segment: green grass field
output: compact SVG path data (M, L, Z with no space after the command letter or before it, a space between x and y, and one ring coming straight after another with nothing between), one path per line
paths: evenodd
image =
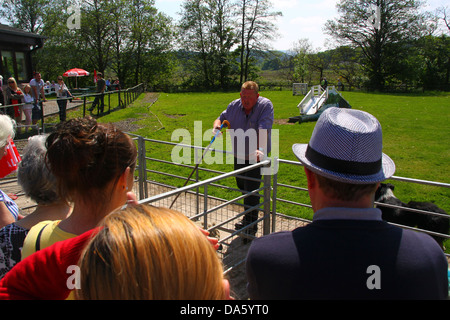
M342 92L343 97L349 102L352 108L366 111L377 117L383 128L384 150L395 162L397 168L395 176L450 183L449 165L450 161L450 94L375 94L356 92ZM162 93L155 104L150 107L143 94L131 107L109 114L98 121L114 122L132 118L140 128L133 133L152 139L180 143L194 142L194 121L200 121L202 125L202 146L207 146L211 138L210 131L213 122L232 100L238 98L238 93L192 93L170 94ZM273 128L279 131L279 159L296 160L291 148L294 143L308 143L316 122L290 124L286 122L290 117L300 115L297 106L303 96L293 96L291 91L264 91L260 94L272 100L275 111L275 123ZM388 181L396 185L395 193L404 203L411 200L422 201L432 201L450 213L450 189L396 181ZM282 165L278 172L278 182L301 187L306 187L306 181L302 166ZM309 203L308 193L279 187L277 197L301 203ZM311 209L280 203L277 206L277 212L308 218L312 217ZM170 160L173 146L152 145L147 149L147 155L154 158ZM160 164L155 164L153 169L167 172L184 177L188 176L191 169L179 166L167 168ZM234 169L231 164L214 164L210 165L203 163L201 167L222 171L230 171ZM179 136L171 136L178 129L186 129L191 135L191 141L181 141ZM184 181L165 177L151 177L156 180L182 187ZM225 149L225 145L220 139L213 145L219 149ZM225 198L227 191L219 189L216 195ZM235 183L232 178L222 183L234 187ZM206 173L200 176L201 181L213 175Z

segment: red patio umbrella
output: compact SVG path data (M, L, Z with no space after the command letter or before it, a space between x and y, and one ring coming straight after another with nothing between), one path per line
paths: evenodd
M65 77L76 77L76 88L77 86L77 78L83 76L89 76L89 72L83 69L78 68L74 68L67 71L62 75Z

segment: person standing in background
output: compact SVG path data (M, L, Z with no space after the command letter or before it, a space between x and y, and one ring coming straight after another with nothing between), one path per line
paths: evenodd
M26 125L25 129L25 133L27 133L30 125L32 124L32 118L33 98L31 95L31 88L29 85L25 85L23 90L24 94L23 100L24 104L23 108L23 112L25 116L25 125Z
M34 125L43 118L43 102L47 101L45 96L44 87L45 84L41 77L41 75L39 72L35 72L34 77L29 83L32 89L32 96L34 100L32 112L32 121Z
M55 84L55 89L57 97L57 102L59 110L59 116L60 122L66 121L66 114L68 99L68 97L72 96L69 90L65 84L63 80L62 76L58 76L57 80L57 84Z
M97 105L98 107L98 111L101 113L105 112L104 111L104 92L106 88L106 83L102 76L103 76L101 72L98 72L97 75L98 80L97 81L97 87L96 92L97 94L92 104L91 108L89 108L89 112L94 110Z
M23 106L21 105L23 97L23 93L18 87L16 80L12 77L8 79L8 86L6 90L6 105L11 105L6 108L6 112L10 117L16 121L16 124L20 124L22 116L22 110ZM20 133L20 129L17 129L17 132Z

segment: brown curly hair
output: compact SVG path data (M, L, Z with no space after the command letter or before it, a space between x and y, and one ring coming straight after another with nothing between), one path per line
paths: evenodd
M109 192L99 192L110 186L112 181L117 180L127 167L134 169L136 165L137 152L135 144L129 136L111 124L101 124L91 117L68 120L57 125L54 132L49 135L46 142L47 150L46 161L57 180L61 196L68 201L72 201L77 197L88 199L93 197L97 203L101 194L106 196Z

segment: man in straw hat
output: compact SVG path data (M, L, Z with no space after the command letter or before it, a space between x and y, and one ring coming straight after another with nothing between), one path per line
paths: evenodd
M448 297L447 261L441 249L429 235L393 226L381 219L381 211L374 207L374 195L379 183L393 175L395 170L394 162L382 152L382 132L380 124L374 116L362 111L332 107L324 111L316 125L309 144L294 144L293 151L305 168L309 193L314 214L312 223L289 232L279 232L254 240L249 250L247 262L248 290L251 299L444 299Z

